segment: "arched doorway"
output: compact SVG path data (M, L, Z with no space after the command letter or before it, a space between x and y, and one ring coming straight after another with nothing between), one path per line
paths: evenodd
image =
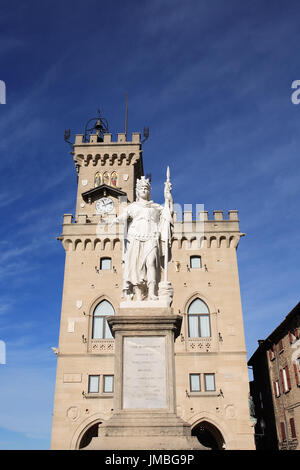
M87 446L91 441L93 437L98 437L98 427L100 423L101 425L101 421L99 421L88 428L83 435L80 441L79 445L79 449L82 449Z
M210 448L212 450L224 450L224 446L225 442L223 437L221 433L217 428L217 427L210 423L206 421L202 421L192 429L192 435L197 437L200 443L206 447Z

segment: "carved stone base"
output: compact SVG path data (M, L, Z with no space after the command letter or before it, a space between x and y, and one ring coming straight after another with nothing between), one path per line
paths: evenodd
M146 307L146 302L142 301L142 306L137 309L137 302L130 302L130 308L119 308L117 315L106 317L115 341L115 371L114 414L109 420L99 425L98 434L85 449L122 450L168 450L173 449L198 450L205 449L191 433L191 426L176 415L175 377L174 341L180 332L182 317L174 314L173 309L165 306L159 308L155 307L159 301L151 301L151 306ZM170 286L164 285L167 291Z

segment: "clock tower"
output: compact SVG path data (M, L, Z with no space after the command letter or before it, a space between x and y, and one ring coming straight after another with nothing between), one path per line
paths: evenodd
M57 357L57 367L51 449L85 449L96 439L101 439L106 431L115 432L114 424L109 427L121 401L120 388L124 386L126 400L131 399L129 408L138 407L138 401L153 395L152 400L167 396L168 405L176 415L191 427L192 433L203 446L215 449L254 449L253 422L250 418L248 397L249 384L237 260L237 249L241 236L237 210L229 210L227 214L217 209L210 215L201 209L194 219L191 210L184 210L182 217L175 218L171 241L172 258L168 265L168 277L174 292L172 307L175 317L181 318L181 325L174 343L174 353L162 357L168 358L149 363L151 374L141 366L139 370L149 381L141 388L131 373L136 366L135 353L126 338L133 335L128 330L136 320L136 313L118 324L118 336L113 337L115 322L120 319L123 290L123 225L111 223L123 211L122 207L135 201L136 183L143 175L142 143L140 133L118 133L115 139L109 132L106 120L99 115L88 122L83 134L76 135L74 143L69 142L69 131L65 135L65 140L71 144L77 179L76 209L74 214L64 214L60 240L65 251L65 266L58 348L52 348ZM142 449L144 441L135 422L127 418L126 427L134 437L130 442ZM119 358L121 330L125 332L125 379L120 379L122 367ZM157 321L151 319L152 335L158 344L150 350L163 352L157 330ZM165 323L165 338L168 330L168 352L172 342L169 334L174 323ZM154 433L170 424L170 420L151 427ZM161 406L154 405L155 420L161 417ZM177 422L166 431L171 440ZM145 342L144 328L138 340ZM166 376L161 375L161 363ZM137 306L138 315L143 316Z
M96 121L91 133L76 135L73 153L75 166L78 176L78 180L75 221L80 216L86 216L88 223L97 223L103 217L119 215L120 201L132 202L135 198L134 190L136 180L143 175L143 166L140 133L132 133L132 140L128 140L125 133L117 133L117 141L112 141L112 136L109 132L104 119L99 116Z

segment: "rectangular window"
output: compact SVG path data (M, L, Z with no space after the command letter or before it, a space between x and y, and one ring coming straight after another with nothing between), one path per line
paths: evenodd
M91 375L89 376L88 391L90 393L99 393L99 380L100 376L98 375Z
M114 389L114 376L112 375L104 375L103 378L103 392L106 393L113 393Z
M189 333L189 337L194 338L199 337L198 317L199 316L193 315L188 315L188 321Z
M100 270L110 270L111 268L111 258L101 258L100 263Z
M110 329L105 317L101 316L94 316L92 338L95 339L112 339L113 337Z
M210 322L209 315L200 315L200 336L203 337L210 337Z
M201 391L200 378L200 374L190 374L190 391L193 392L197 392Z
M215 391L215 374L204 374L205 388L206 391Z
M103 338L104 334L104 318L99 316L100 317L96 316L94 317L93 326L93 332L92 336L94 339L98 339Z
M201 257L199 256L191 256L190 259L190 268L194 269L198 269L201 268Z

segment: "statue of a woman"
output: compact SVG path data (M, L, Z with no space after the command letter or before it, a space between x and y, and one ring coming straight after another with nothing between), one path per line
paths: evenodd
M166 242L167 246L171 239L171 230L173 214L173 199L171 193L171 183L167 180L164 191L165 201L164 206L157 204L150 200L150 181L143 176L136 182L136 201L128 205L124 212L113 222L122 222L128 225L125 227L124 250L124 255L123 288L124 294L127 299L133 299L134 293L137 300L144 300L147 296L149 300L158 300L157 291L160 278L162 262L162 242Z

